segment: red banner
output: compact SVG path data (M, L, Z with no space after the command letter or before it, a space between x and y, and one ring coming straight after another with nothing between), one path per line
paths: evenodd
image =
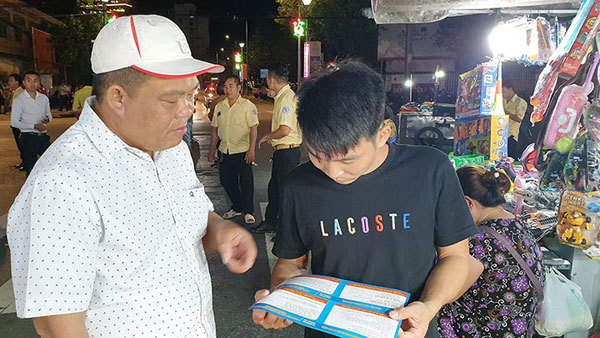
M51 34L45 32L34 28L32 28L32 38L33 48L34 62L36 70L41 73L52 73L55 68L55 50L51 38Z

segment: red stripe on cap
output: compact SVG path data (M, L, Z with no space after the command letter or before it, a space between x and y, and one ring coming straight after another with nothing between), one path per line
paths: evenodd
M186 74L176 75L162 74L143 69L137 66L133 65L131 67L137 70L147 74L159 77L164 78L174 79L183 78L200 75L210 71L218 69L222 71L225 68L222 66L215 66L199 71L191 73Z
M133 36L136 47L138 51L139 56L141 57L141 53L138 40L136 29L135 30L134 17L132 16L130 16L130 23Z

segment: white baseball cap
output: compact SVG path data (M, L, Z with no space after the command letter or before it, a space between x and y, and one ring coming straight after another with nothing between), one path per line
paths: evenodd
M194 76L204 73L221 73L225 67L198 60L193 58L185 36L179 27L169 19L158 15L134 15L119 18L103 27L94 41L91 56L92 71L96 74L104 73L130 67L151 75L166 78L180 78Z

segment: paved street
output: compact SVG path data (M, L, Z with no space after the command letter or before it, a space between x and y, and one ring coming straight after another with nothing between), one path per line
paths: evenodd
M303 331L301 327L296 325L284 330L276 331L267 331L253 324L251 318L251 311L246 309L252 304L254 292L258 289L269 287L270 271L275 258L270 254L271 235L254 235L258 248L258 255L257 260L253 268L243 275L236 275L229 272L216 255L209 257L209 262L212 279L214 308L218 337L301 337ZM194 119L194 136L200 145L200 158L196 167L197 174L207 193L213 202L216 212L221 213L229 210L230 206L223 189L219 183L217 169L209 166L207 159L210 141L210 127L208 119ZM15 314L11 282L9 281L0 287L0 337L8 337L15 338L35 336L31 320L19 320ZM267 199L266 187L270 176L270 166L269 159L272 154L271 146L267 146L257 152L256 161L258 166L254 168L255 188L255 216L258 223L262 218ZM253 99L258 107L260 124L258 134L260 138L265 132L270 130L270 126L272 111L272 103ZM5 258L0 256L0 267L6 268L6 262L1 261ZM233 220L243 225L243 217L237 217Z

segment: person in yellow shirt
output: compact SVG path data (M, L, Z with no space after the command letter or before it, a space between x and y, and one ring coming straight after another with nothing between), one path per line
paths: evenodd
M527 108L527 102L516 94L514 90L514 85L512 81L508 80L503 82L503 105L505 114L509 116L508 139L508 150L509 156L517 159L521 156L522 150L518 142L520 125L525 115Z
M252 165L255 158L255 148L257 136L257 128L259 124L257 109L253 103L240 95L241 85L239 77L233 74L226 77L224 84L225 99L218 103L215 107L211 123L212 129L211 143L208 158L209 163L214 163L217 143L220 139L219 151L222 159L219 165L219 173L220 181L232 203L231 209L223 214L223 218L228 219L244 214L244 219L247 224L255 224L253 199L254 187Z
M80 115L84 105L85 101L88 97L92 96L92 92L93 88L91 85L86 84L81 88L74 93L74 97L73 101L72 110L73 111L75 112L77 117Z
M265 220L257 227L251 230L256 233L274 232L279 220L280 192L284 178L290 170L298 166L300 159L300 146L302 142L302 135L298 124L296 110L296 96L288 83L289 70L286 64L279 62L268 67L267 84L269 88L275 92L271 131L263 136L258 143L259 148L264 142L270 142L274 149L271 178L268 185L268 203L265 214Z
M23 93L24 89L22 88L23 84L22 77L18 74L11 74L8 78L8 83L9 89L12 93L10 104L11 108L16 97ZM24 172L23 161L23 155L21 145L19 141L20 129L15 127L11 125L11 127L16 144L20 154L21 162L19 165L15 165L14 168Z

